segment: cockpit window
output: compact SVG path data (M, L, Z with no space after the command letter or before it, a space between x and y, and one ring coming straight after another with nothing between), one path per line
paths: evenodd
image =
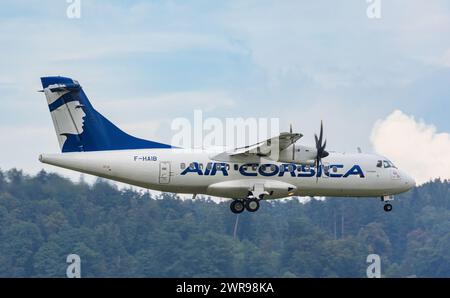
M396 167L392 162L388 160L384 160L383 162L384 168L396 168Z
M377 161L377 166L378 168L382 168L382 161L380 160Z

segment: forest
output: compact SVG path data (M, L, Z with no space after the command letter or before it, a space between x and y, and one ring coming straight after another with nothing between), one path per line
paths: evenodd
M296 198L280 201L262 202L259 212L236 215L230 212L228 201L219 203L207 197L200 197L194 200L180 198L175 194L164 193L156 195L146 191L129 188L119 189L116 185L101 179L92 184L81 181L76 183L53 173L42 171L32 177L16 169L0 172L0 277L66 277L66 256L77 253L81 259L81 277L365 277L368 264L366 259L369 254L378 254L381 259L382 277L450 277L450 181L434 180L396 197L392 213L383 212L383 202L375 198L340 198L300 200Z

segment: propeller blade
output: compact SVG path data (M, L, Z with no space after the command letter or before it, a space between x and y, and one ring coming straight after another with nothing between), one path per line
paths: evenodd
M315 139L316 147L316 183L318 183L319 171L321 172L323 167L322 158L326 157L330 154L326 151L325 152L326 144L326 140L325 140L322 145L323 137L323 121L321 120L320 132L318 138L317 134L314 135Z
M292 157L293 162L295 159L295 143L293 143L292 148L293 146Z
M320 134L319 138L319 142L320 146L322 144L323 134L323 123L321 120Z
M321 154L321 158L324 158L328 156L330 154L325 150L326 144L326 143L325 141Z
M317 156L316 161L316 185L318 182L319 173L320 167L320 158L321 157Z
M292 140L292 149L293 147L292 155L292 159L294 162L295 158L295 145L294 138L292 136L293 131L292 126L292 124L290 124L290 132Z

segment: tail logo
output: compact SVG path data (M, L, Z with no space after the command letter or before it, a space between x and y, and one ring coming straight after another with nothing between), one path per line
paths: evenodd
M83 133L84 129L84 121L86 114L83 109L83 105L78 101L70 101L65 106L61 105L51 112L53 117L58 124L59 128L59 134L67 138L71 135L79 135ZM71 121L67 121L67 111L70 116Z
M113 150L137 149L160 148L172 148L172 146L148 140L140 139L125 133L94 109L79 83L75 80L64 77L43 77L41 79L44 92L46 96L48 105L54 124L60 146L62 152L92 151Z

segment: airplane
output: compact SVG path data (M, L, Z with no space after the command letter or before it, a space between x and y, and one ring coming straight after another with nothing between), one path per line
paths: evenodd
M323 124L321 123L319 136L315 135L315 147L302 145L297 142L304 135L290 131L253 145L220 152L216 150L194 150L134 137L121 130L96 110L92 106L79 82L68 77L51 76L40 78L45 95L62 153L52 154L40 154L39 160L44 163L121 182L144 188L166 192L192 194L194 198L200 194L231 199L230 210L237 215L243 211L254 212L259 209L261 200L278 199L295 196L358 197L379 197L384 204L384 209L387 213L393 209L389 202L393 200L395 195L408 191L415 186L415 180L398 168L387 158L377 154L328 152L323 137Z

